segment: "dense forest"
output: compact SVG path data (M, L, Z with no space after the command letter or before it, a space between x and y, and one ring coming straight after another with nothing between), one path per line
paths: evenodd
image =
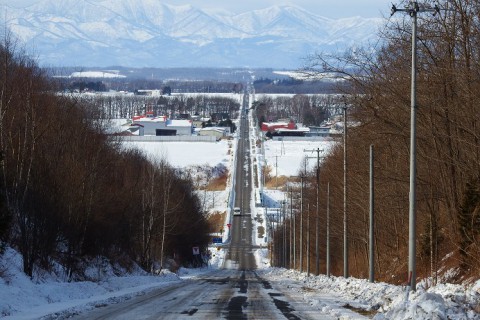
M293 95L277 96L258 95L258 99L251 105L255 111L255 115L259 123L275 121L279 119L291 119L296 123L300 123L304 126L319 126L325 121L332 119L335 116L343 113L343 107L345 103L344 96L337 94L325 94L321 95L317 94L308 95L298 94Z
M438 3L441 9L436 15L426 12L418 15L417 114L417 182L416 186L417 274L420 278L431 276L434 282L447 271L452 281L467 281L480 278L480 54L480 1L450 0ZM342 76L351 85L343 88L349 118L360 125L349 128L347 138L347 215L350 274L356 277L368 278L369 192L369 147L374 144L375 220L375 263L377 279L397 283L406 283L408 270L410 119L411 57L412 17L398 13L398 19L390 20L383 31L375 54L370 50L359 50L340 56L317 55L312 57L310 71L335 73ZM319 203L321 273L325 272L325 249L327 202L330 215L331 264L333 275L343 275L343 231L344 189L343 176L344 146L341 139L329 156L322 160L320 167ZM315 271L316 189L316 171L305 172L304 193L305 215L311 226L310 260L311 270ZM296 188L294 199L298 199L300 190ZM327 200L327 185L331 194ZM302 245L306 253L306 241Z
M296 79L290 77L286 79L270 78L261 78L253 82L256 93L262 93L279 94L283 93L306 94L330 94L338 92L338 84L336 81L326 80L320 80L308 79L310 75L306 72L307 78L306 80Z
M164 161L152 161L138 150L125 148L113 137L106 135L103 121L98 118L99 111L95 104L58 95L58 87L35 63L20 50L16 42L7 38L0 47L0 148L1 154L0 241L2 249L9 245L17 249L23 257L23 270L28 275L33 277L37 268L61 270L67 280L85 279L84 269L88 261L99 256L106 258L112 264L128 268L136 263L149 272L175 263L188 265L192 260L192 247L197 246L205 251L209 238L206 218L189 177L171 167Z
M241 93L243 90L243 84L239 82L204 80L158 80L139 78L132 79L128 78L104 78L100 81L96 78L85 78L77 77L73 78L65 77L55 77L59 91L82 92L86 90L98 92L104 92L112 90L117 91L134 92L140 90L163 90L165 94L178 93L208 93L212 92L217 93Z

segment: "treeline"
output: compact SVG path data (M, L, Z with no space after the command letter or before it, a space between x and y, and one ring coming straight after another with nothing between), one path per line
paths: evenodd
M344 103L344 100L341 95L298 95L291 96L276 96L258 95L258 99L254 102L252 106L255 110L255 114L260 125L265 122L275 121L279 119L292 119L297 123L301 123L305 126L318 126L324 121L342 112Z
M136 115L141 115L146 113L147 109L151 109L161 115L166 115L174 119L181 114L200 115L208 117L215 113L227 113L231 119L237 118L240 106L238 100L227 97L197 94L197 95L181 95L154 97L150 96L136 96L119 94L115 95L75 95L67 95L80 102L91 104L95 105L100 112L98 117L106 119L130 118Z
M105 84L101 81L72 81L68 86L68 88L64 88L63 91L68 90L72 92L79 92L88 91L103 92L107 91L107 88Z
M291 78L282 79L261 78L253 82L256 93L269 93L271 94L276 93L278 94L283 93L306 94L319 94L334 93L338 92L337 85L333 82L329 81L309 80L303 80Z
M98 118L98 110L94 105L57 95L57 90L39 67L25 55L14 50L15 44L7 39L0 49L0 112L1 188L0 237L3 247L7 244L17 249L22 255L24 272L32 277L37 267L49 269L55 264L63 266L68 279L84 279L85 261L98 256L106 257L111 263L129 267L134 261L148 271L166 266L166 258L175 258L178 263L188 264L192 259L192 246L205 249L208 242L207 223L189 177L178 172L163 161L151 161L138 150L125 150L121 143L104 134L103 121Z
M480 53L478 49L480 44L480 1L450 0L440 2L441 11L434 16L426 12L418 16L417 137L417 197L416 201L417 259L417 275L421 278L432 276L435 283L437 272L449 272L450 280L460 281L478 279L480 275L480 139ZM361 76L346 75L352 87L344 92L348 98L349 118L358 121L359 125L349 129L347 140L348 163L347 168L347 181L348 193L347 204L350 274L357 277L368 277L369 193L369 146L373 143L375 152L375 263L377 279L391 282L406 283L408 270L410 118L411 48L411 16L405 15L403 20L390 21L382 35L382 47L373 55L367 51L336 58L336 64L332 64L332 57L318 55L312 64L328 72L345 72L338 65L355 66ZM343 276L343 145L340 141L328 157L322 161L320 172L320 241L321 273L325 272L325 249L327 194L327 184L330 185L330 229L332 273ZM311 237L315 238L316 172L307 172L305 203L310 203L310 211L305 210L305 215L310 217ZM310 243L311 271L315 270L315 240Z
M105 78L100 81L96 78L55 78L60 91L82 91L86 90L102 92L111 90L133 92L139 90L159 90L166 87L171 88L171 93L241 93L243 90L243 84L239 82L198 80L194 81L186 80L163 80L119 78Z

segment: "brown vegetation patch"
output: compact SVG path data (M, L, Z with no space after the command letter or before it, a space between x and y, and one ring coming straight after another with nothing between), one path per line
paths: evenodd
M267 188L280 188L286 185L286 184L289 179L289 177L285 176L277 176L279 177L272 176L268 181L267 179L265 184Z
M221 228L223 227L225 219L226 212L222 212L216 211L209 215L207 220L208 222L210 232L221 232Z
M207 191L222 191L226 189L228 176L228 169L225 173L220 176L216 178L211 180L208 184L206 188Z
M342 306L345 308L351 310L361 315L368 316L372 316L376 314L378 312L375 310L367 310L360 308L354 307L348 304Z
M263 226L259 226L257 229L258 238L264 238L264 236L265 230Z

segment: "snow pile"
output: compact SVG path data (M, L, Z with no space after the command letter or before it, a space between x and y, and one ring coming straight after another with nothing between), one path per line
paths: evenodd
M266 248L262 248L264 249L258 249L253 252L255 257L256 263L258 269L263 269L270 268L269 250Z
M306 273L301 273L295 270L290 270L275 268L271 268L260 271L261 275L271 281L281 282L282 287L287 287L294 292L303 292L304 300L312 305L317 305L322 312L332 315L338 315L338 307L361 311L367 314L374 315L373 319L379 320L396 319L423 319L427 320L438 319L480 319L479 309L480 305L480 281L468 288L460 285L446 284L441 284L426 289L419 285L416 292L408 292L407 287L383 283L371 283L365 279L330 277L323 275L308 277Z
M448 284L442 284L426 289L420 285L415 293L410 294L406 303L405 297L399 296L392 303L390 307L384 315L380 315L374 319L459 319L480 319L480 280L474 286L467 288L460 285Z
M123 276L116 276L111 267L96 268L93 264L87 272L92 278L98 278L94 281L66 282L60 277L37 270L33 281L22 272L22 256L11 248L7 248L2 258L0 268L0 317L19 319L32 319L50 315L60 316L62 314L70 314L91 309L100 304L109 304L125 300L158 287L181 281L180 277L166 270L162 271L160 275L152 276L147 274L139 268Z

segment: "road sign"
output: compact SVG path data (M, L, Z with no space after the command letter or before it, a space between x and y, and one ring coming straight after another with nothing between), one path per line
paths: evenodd
M193 254L194 255L198 255L200 254L200 250L199 247L194 247L192 248Z
M230 222L229 224L228 222L227 227L230 228L231 226Z
M222 242L222 238L220 237L214 237L213 239L213 243L221 244Z

